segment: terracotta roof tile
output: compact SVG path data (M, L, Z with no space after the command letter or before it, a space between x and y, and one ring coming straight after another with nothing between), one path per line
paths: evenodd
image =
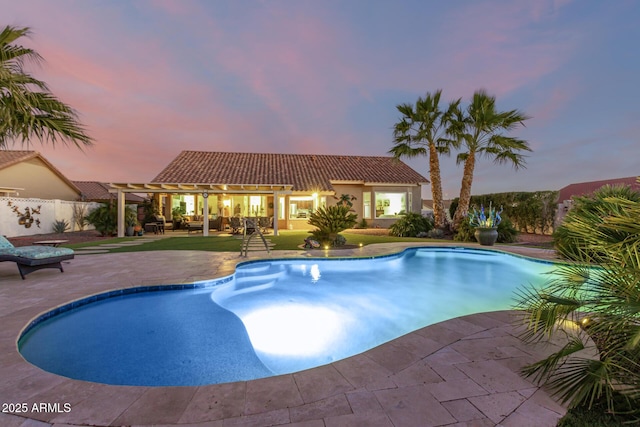
M109 184L95 181L72 181L82 192L82 196L85 200L98 201L103 201L116 200L116 194L108 192L110 188ZM141 203L144 199L144 198L132 193L125 193L125 201L128 203Z
M151 181L155 183L174 183L246 185L293 185L293 191L329 191L333 189L330 181L361 181L369 183L415 184L428 182L427 178L421 175L404 163L391 157L330 155L213 152L191 151L183 151L161 172Z
M558 203L561 203L566 200L570 200L572 197L588 195L606 185L614 186L615 185L622 185L629 186L636 191L640 191L640 185L637 181L638 177L630 177L597 181L586 182L570 184L571 185L566 186L559 190Z
M29 159L37 156L40 154L36 151L18 150L0 150L0 169L2 169Z

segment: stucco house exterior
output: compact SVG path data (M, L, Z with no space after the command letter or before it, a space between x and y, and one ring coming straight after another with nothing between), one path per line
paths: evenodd
M421 186L429 183L427 179L404 163L391 157L369 156L251 153L183 151L148 183L111 183L112 191L119 193L119 201L128 192L147 192L153 195L166 218L170 220L173 209L178 208L186 215L200 216L204 218L240 216L273 218L274 231L281 229L309 229L308 215L318 207L335 205L344 194L349 196L359 220L365 219L369 226L387 227L395 222L403 212L421 212Z
M5 195L9 195L24 198L57 199L62 200L73 201L81 199L81 190L50 163L38 151L0 150L0 185L4 190Z

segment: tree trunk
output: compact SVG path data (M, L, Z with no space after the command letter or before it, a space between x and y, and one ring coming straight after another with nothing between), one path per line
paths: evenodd
M459 203L453 220L453 231L457 231L462 222L468 214L471 195L471 189L475 164L475 153L471 150L464 164L463 174L459 199Z
M446 218L442 196L442 185L439 161L439 159L435 144L431 143L429 146L429 152L430 174L433 201L434 219L434 224L435 228L444 229L446 225Z

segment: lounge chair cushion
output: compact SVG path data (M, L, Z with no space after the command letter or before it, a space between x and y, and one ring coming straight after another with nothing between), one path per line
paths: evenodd
M7 240L4 236L0 235L0 248L14 248L13 244Z
M56 268L63 272L61 261L74 258L74 250L67 248L45 246L31 246L15 247L4 237L0 235L0 262L9 261L17 264L22 279L24 279L26 274L44 268Z
M45 259L65 256L74 254L73 250L68 248L41 246L26 246L22 247L0 248L0 254L12 255L23 258L32 259Z

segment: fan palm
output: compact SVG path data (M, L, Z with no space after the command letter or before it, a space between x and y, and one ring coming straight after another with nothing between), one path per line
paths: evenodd
M65 144L71 142L80 148L93 143L78 120L77 112L56 98L49 90L47 85L24 71L25 62L30 61L37 63L42 62L42 57L34 50L15 44L17 40L30 34L30 29L7 26L0 33L0 149L6 149L9 145L18 141L28 146L33 139L37 139L41 142L49 141L54 145L59 141Z
M441 90L437 90L433 94L427 93L424 98L419 97L415 105L407 103L395 106L402 115L400 121L394 125L394 146L389 152L397 159L404 157L410 158L427 155L429 159L429 169L432 191L434 214L434 226L441 229L446 226L446 216L443 202L441 174L440 170L439 155L443 154L448 155L457 141L446 138L449 124L449 119L457 108L460 100L451 103L446 111L442 111L439 106Z
M454 133L465 151L457 155L457 164L464 163L459 203L453 219L453 228L456 229L468 214L471 195L471 190L476 162L476 156L485 156L500 164L509 162L516 169L524 166L525 161L521 151L531 151L527 142L520 139L505 136L503 132L512 130L530 118L518 110L513 110L502 112L496 110L495 97L488 95L483 89L475 92L465 112L458 110L452 121L450 131Z
M572 228L572 238L581 239L585 244L577 245L573 255L581 254L581 263L565 264L556 268L557 278L551 281L542 289L524 288L518 292L516 307L524 310L523 317L527 328L523 338L529 341L536 341L559 334L568 336L568 343L548 357L525 368L523 372L549 385L562 400L570 403L570 407L589 406L603 402L612 413L628 412L630 408L637 408L640 401L640 224L637 220L640 215L640 201L612 197L607 200L609 208L615 205L615 209L601 211L598 219L591 215L585 215L584 222L595 222L589 227ZM611 232L624 232L626 237L619 241L611 240ZM597 246L599 266L588 267L594 261L592 248ZM602 230L594 234L592 230Z

